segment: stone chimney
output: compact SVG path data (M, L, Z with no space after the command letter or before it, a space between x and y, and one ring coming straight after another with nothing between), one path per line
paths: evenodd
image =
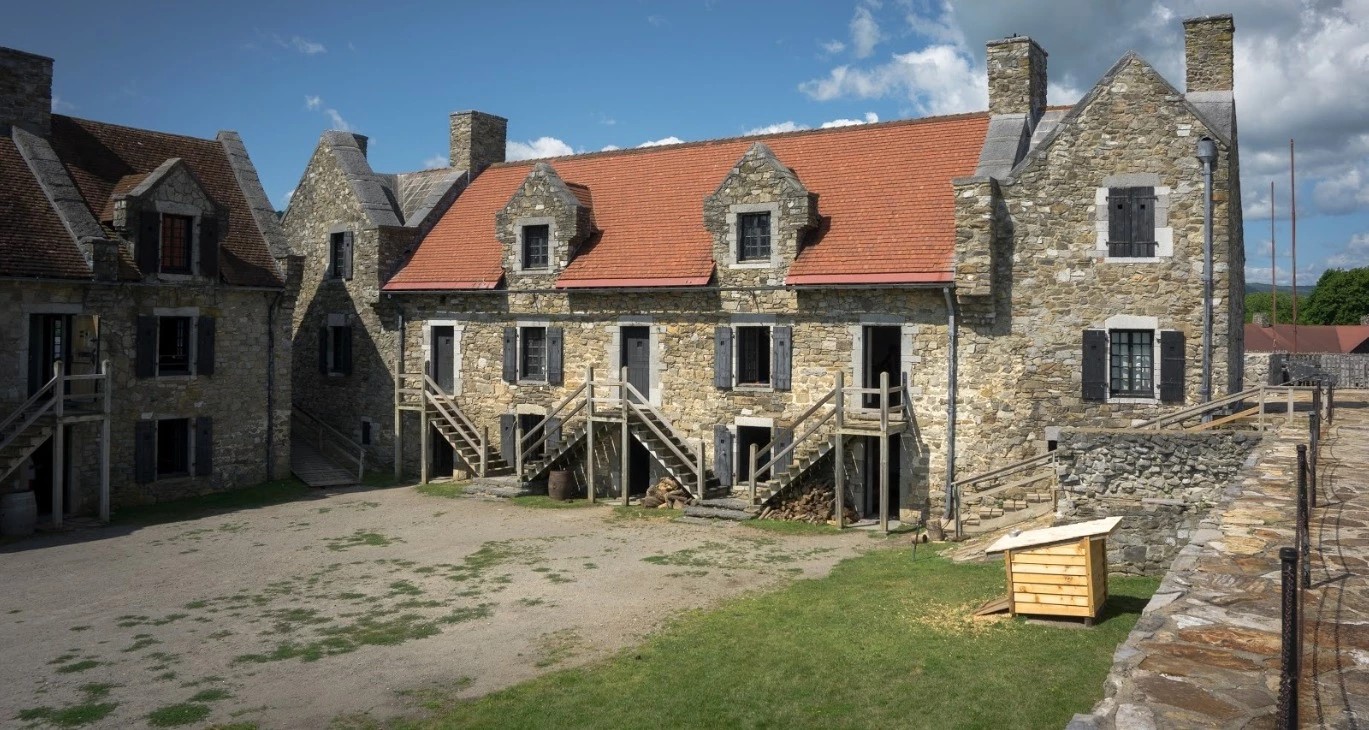
M463 111L450 114L450 160L453 168L469 172L473 178L491 164L505 161L507 119L478 111Z
M1002 39L988 42L986 48L990 115L1015 114L1029 114L1032 125L1039 120L1046 107L1047 73L1047 53L1036 43L1027 36Z
M44 138L49 134L52 98L53 59L8 48L0 47L0 134L7 134L12 126L21 128Z
M351 133L351 135L355 140L358 147L363 157L368 156L368 143L369 139L368 136L356 133Z
M1186 92L1232 91L1234 87L1234 61L1233 48L1234 22L1231 14L1221 14L1184 19L1186 70Z
M1270 317L1268 313L1263 312L1253 313L1252 319L1252 323L1257 326L1262 328L1266 328L1270 326Z

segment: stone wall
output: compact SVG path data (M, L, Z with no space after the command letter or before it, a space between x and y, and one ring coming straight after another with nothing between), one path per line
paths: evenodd
M989 97L989 112L994 115L1011 114L1030 114L1033 125L1045 110L1047 98L1047 53L1037 44L1028 37L1013 37L987 43L986 56Z
M198 284L144 286L35 282L5 287L0 292L0 372L13 374L0 382L0 410L7 413L27 397L30 314L71 314L75 330L73 374L94 372L100 359L109 359L112 371L111 464L111 496L114 507L171 499L254 484L289 474L290 331L290 298L276 291L248 291L220 285ZM215 318L215 355L212 375L136 378L135 365L137 317L167 310ZM212 475L179 477L138 484L135 480L134 424L143 419L212 417ZM98 423L72 426L72 476L67 501L72 513L93 513L98 504ZM96 328L93 318L98 318L97 345L90 336ZM268 370L274 348L275 371ZM274 339L267 318L274 320Z
M501 117L476 111L463 111L450 114L450 163L454 169L468 172L473 176L478 174L491 164L505 161L507 120Z
M53 59L7 48L0 48L0 134L5 133L11 124L44 137L49 132L52 103L52 83Z
M1062 522L1075 522L1110 516L1124 516L1120 529L1108 542L1108 567L1113 572L1162 575L1201 521L1221 497L1260 440L1259 435L1241 431L1196 432L1080 429L1062 431L1058 440L1059 512Z
M1184 21L1186 56L1186 92L1227 91L1234 89L1234 20L1230 14L1189 18Z

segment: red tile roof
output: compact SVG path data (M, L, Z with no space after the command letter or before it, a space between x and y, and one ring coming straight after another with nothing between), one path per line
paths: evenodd
M973 114L703 142L556 158L549 161L568 185L589 188L598 235L583 248L558 279L557 287L707 284L713 271L712 240L703 223L703 204L753 142L762 140L819 200L817 212L827 220L790 267L790 284L865 282L902 283L951 281L955 234L952 179L973 174L987 129L988 115ZM495 216L523 182L533 161L494 165L478 176L422 241L411 259L385 287L389 290L432 290L495 287L503 276L500 245L495 235Z
M1316 326L1283 324L1264 327L1254 324L1246 324L1244 329L1246 350L1250 352L1348 353L1361 352L1369 353L1369 325Z
M135 178L146 175L171 158L181 158L215 201L229 210L228 232L221 244L220 272L225 282L247 286L278 287L284 285L276 271L275 263L230 165L226 152L218 141L138 129L53 114L50 142L89 207L98 218L104 218L110 197L117 191L126 191L136 185Z
M90 279L91 271L70 235L58 217L25 161L9 137L0 135L0 276Z

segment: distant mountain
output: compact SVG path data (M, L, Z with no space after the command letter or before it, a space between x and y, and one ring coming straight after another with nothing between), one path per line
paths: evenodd
M1269 293L1274 287L1268 283L1262 283L1246 282L1246 294L1259 293ZM1300 283L1298 291L1300 297L1310 294L1315 285L1315 281L1304 284ZM1277 288L1280 293L1286 294L1291 296L1293 290L1292 286L1286 285L1279 285Z

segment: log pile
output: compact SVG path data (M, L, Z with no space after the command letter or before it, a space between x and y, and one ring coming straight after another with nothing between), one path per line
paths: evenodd
M762 511L759 518L766 519L806 522L812 524L835 523L834 511L835 505L835 490L832 484L816 484L810 486L802 492L769 507ZM844 508L845 524L850 524L859 520L859 515L851 505L851 499L849 493Z
M654 486L650 487L642 499L641 506L648 509L681 509L692 503L693 499L689 492L674 478L667 476L658 481Z

